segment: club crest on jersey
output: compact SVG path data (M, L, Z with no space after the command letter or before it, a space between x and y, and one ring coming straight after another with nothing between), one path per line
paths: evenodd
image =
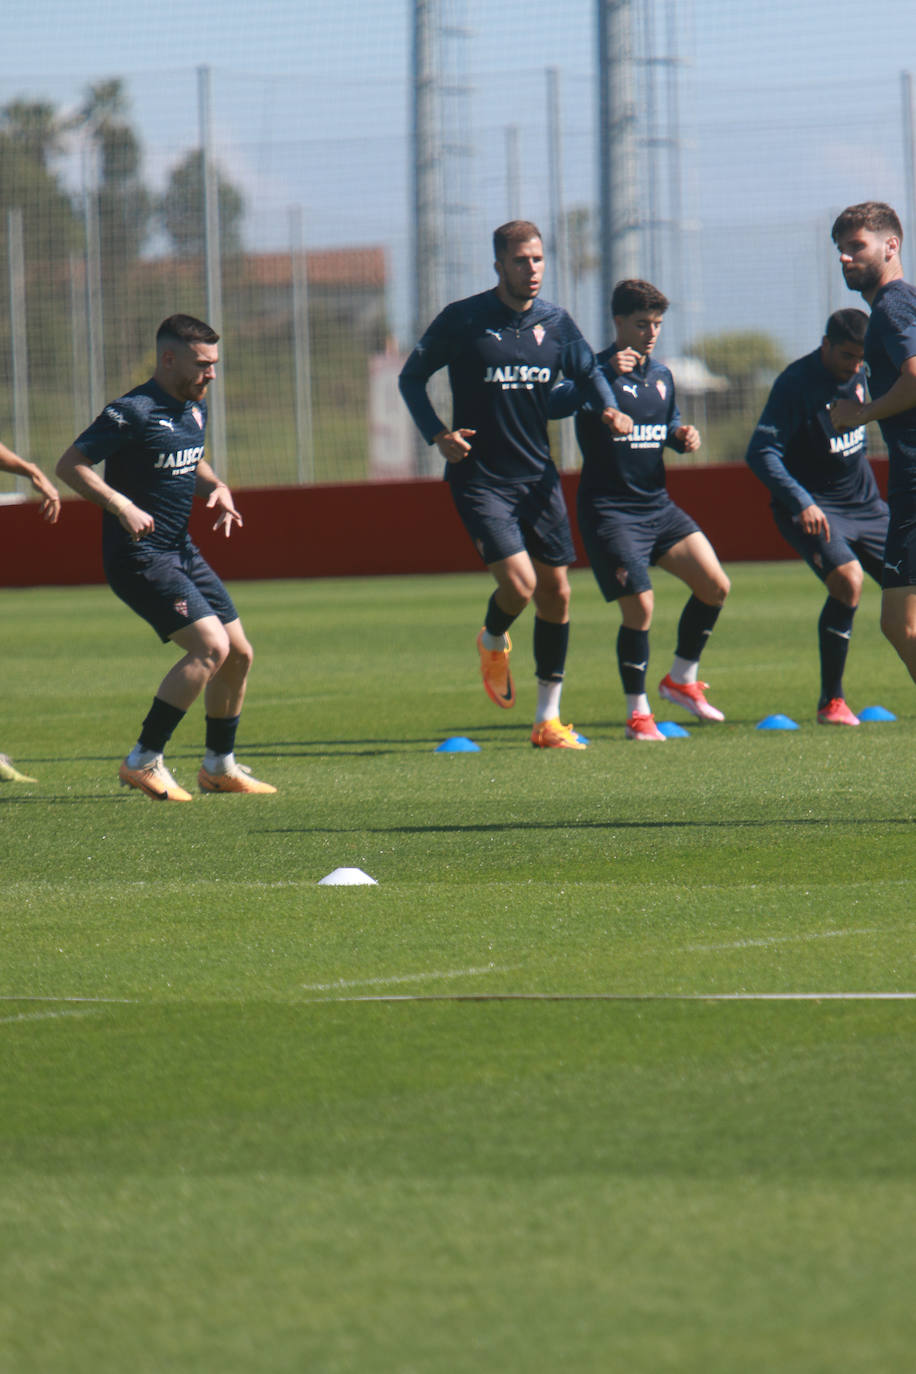
M666 400L667 390L664 380L658 379L656 382L656 388L662 400Z
M534 326L532 331L536 344L540 346L545 336L546 332L542 325L539 324Z
M203 419L201 411L197 405L192 405L191 409L191 413L199 429L203 427Z
M180 615L186 619L188 616L188 603L186 599L177 599L173 604L174 610Z

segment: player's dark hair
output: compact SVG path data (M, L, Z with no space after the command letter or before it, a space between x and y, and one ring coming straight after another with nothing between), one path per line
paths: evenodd
M625 317L641 311L663 314L669 308L669 301L660 290L648 282L638 279L628 279L617 282L612 295L612 315Z
M850 206L843 210L834 222L831 233L834 242L838 241L839 237L857 229L865 229L871 232L895 235L902 244L903 238L903 230L899 217L891 206L883 202L868 201Z
M825 335L829 343L834 345L845 342L863 345L868 324L868 315L859 309L845 308L835 312L828 318L825 329Z
M220 336L210 325L192 316L179 313L166 318L159 326L156 336L157 353L160 353L171 344L182 344L186 346L195 343L216 344L219 340Z
M524 220L512 220L496 228L493 233L493 249L495 258L501 259L505 256L511 245L535 239L541 240L542 236L537 226L532 222Z

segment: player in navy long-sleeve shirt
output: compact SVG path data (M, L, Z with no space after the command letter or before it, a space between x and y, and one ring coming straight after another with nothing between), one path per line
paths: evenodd
M884 557L881 627L916 682L916 287L904 281L900 255L903 233L896 211L883 202L867 202L844 209L833 225L832 236L838 248L846 285L861 293L872 309L865 341L865 360L869 370L870 402L841 400L832 408L831 417L838 432L853 429L873 420L879 423L889 454L888 506L889 525Z
M559 377L572 378L594 402L606 425L619 419L610 388L598 370L594 354L565 310L538 299L545 261L539 229L529 221L511 221L494 232L496 288L450 304L432 323L410 355L400 375L400 391L426 442L437 446L446 461L446 475L459 516L496 582L477 641L484 686L492 701L503 708L514 705L515 691L509 665L510 627L531 599L535 602L534 652L538 691L532 742L536 747L584 748L582 740L559 720L559 707L569 634L569 587L567 568L575 556L564 499L548 443L548 397ZM425 388L433 373L447 367L454 406L450 425L444 424L433 408Z
M227 536L241 521L230 492L205 460L206 393L218 361L218 334L206 323L181 313L163 321L156 335L157 361L153 378L107 406L58 461L57 474L84 498L104 508L102 540L104 570L112 590L153 627L163 642L171 641L184 653L159 685L137 742L119 768L120 781L159 801L191 801L191 794L178 785L163 762L163 751L175 727L203 690L206 710L206 748L198 779L201 790L209 792L274 793L277 789L254 778L234 758L234 743L253 653L229 593L188 536L188 522L194 497L203 498ZM104 478L93 468L104 461Z
M846 308L830 315L820 348L792 363L777 377L747 450L746 462L771 492L771 507L778 530L825 584L828 594L818 622L821 688L816 717L821 724L858 725L858 720L844 700L843 677L855 612L860 600L865 571L880 583L889 516L866 456L866 430L864 424L838 435L831 420L832 408L840 399L865 402L864 339L869 317L860 310Z
M648 568L657 564L685 582L692 592L679 621L676 651L671 668L659 684L660 695L706 721L722 721L725 716L705 699L706 684L698 681L699 659L731 586L709 541L692 519L671 501L665 486L664 447L690 453L701 446L697 429L681 422L671 372L651 357L669 301L656 287L639 279L618 282L611 300L617 338L614 345L598 355L599 364L611 384L617 406L628 422L622 432L612 433L596 423L595 415L575 387L562 382L555 390L550 411L557 416L574 412L583 465L578 496L578 522L593 571L606 600L619 602L622 620L617 642L618 664L627 705L626 736L639 741L665 741L655 722L646 693L650 628L655 600Z

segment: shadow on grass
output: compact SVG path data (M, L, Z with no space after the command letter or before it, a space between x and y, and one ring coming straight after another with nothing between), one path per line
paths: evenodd
M699 820L673 820L669 821L620 819L564 821L527 821L467 824L333 827L325 826L312 826L254 829L249 833L303 835L326 834L376 834L381 835L404 834L446 834L539 831L728 829L811 826L822 827L849 827L898 825L905 826L916 825L916 817L846 818L787 817L744 820L732 818L719 821Z

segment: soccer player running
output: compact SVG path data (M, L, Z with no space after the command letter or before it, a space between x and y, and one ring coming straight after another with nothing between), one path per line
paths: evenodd
M57 474L80 495L103 508L102 543L105 574L113 591L154 628L163 642L172 641L184 654L160 682L136 744L119 767L121 782L161 801L191 801L191 795L176 783L162 758L171 734L200 693L204 693L206 716L205 752L197 783L204 792L274 793L275 787L257 780L234 758L234 744L253 654L237 612L223 584L188 536L188 523L195 495L218 515L214 527L229 536L234 525L243 525L230 491L203 458L207 412L204 397L218 362L218 334L208 325L188 315L176 314L163 321L156 335L157 365L151 379L107 406L58 461ZM104 479L94 471L94 464L105 461Z
M691 517L674 504L667 492L663 451L666 445L681 453L698 451L702 439L695 427L681 423L671 371L652 356L669 302L662 292L648 282L632 278L616 284L612 298L616 342L597 356L627 425L613 432L595 422L597 418L578 389L562 382L555 390L550 412L557 417L575 412L577 436L584 460L578 495L578 523L594 574L606 601L619 603L622 621L617 640L617 659L626 702L625 737L636 741L665 742L651 711L646 688L654 597L649 569L656 564L686 583L691 593L680 618L672 667L659 683L659 695L704 721L721 722L725 715L706 700L707 684L698 680L699 660L731 587L711 544Z
M484 687L492 701L505 709L515 705L515 689L510 668L510 628L532 598L535 605L534 640L537 700L531 743L537 748L585 748L572 727L560 721L560 699L568 647L570 591L567 570L575 554L559 476L549 453L547 408L550 390L561 374L574 380L597 406L597 414L609 425L618 420L612 393L598 371L594 355L566 310L538 299L544 268L542 238L535 224L517 219L497 228L493 236L497 287L445 307L411 353L399 377L400 390L415 422L428 444L435 444L446 461L446 475L458 514L496 583L477 642ZM453 417L449 427L438 417L426 392L430 376L447 366L453 401Z
M860 405L865 402L864 341L869 317L858 309L844 309L831 314L819 348L792 363L777 377L747 450L746 462L772 494L771 509L778 530L826 586L828 594L818 622L821 686L816 718L820 723L855 726L860 723L844 699L843 678L853 624L866 572L880 584L889 516L866 456L866 430L864 424L838 434L832 421L833 408L843 398Z
M881 627L916 682L916 287L904 281L900 256L903 234L898 216L890 206L881 202L866 202L845 208L831 228L847 286L862 295L872 308L864 343L871 400L839 399L831 409L831 419L837 432L846 432L877 420L889 453L888 507L889 525L884 557Z
M42 498L39 510L41 517L51 524L57 523L60 512L60 499L58 491L36 464L22 458L0 442L0 470L21 477L28 478L38 495ZM33 783L37 780L18 772L7 754L0 753L0 781L25 782Z

